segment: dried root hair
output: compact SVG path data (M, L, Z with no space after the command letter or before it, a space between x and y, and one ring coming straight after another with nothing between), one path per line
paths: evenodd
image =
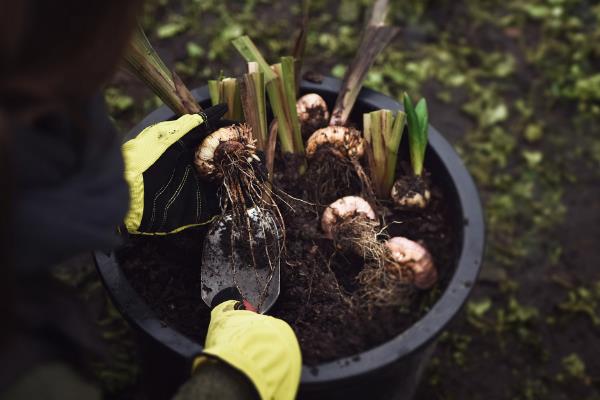
M336 223L332 231L334 245L338 251L350 251L366 260L379 260L385 254L385 250L379 241L379 223L366 217L361 214L355 214Z
M416 288L414 284L415 274L408 264L396 260L393 253L388 245L388 241L384 242L378 241L375 245L378 249L375 251L376 257L367 260L363 269L356 278L360 287L358 294L361 304L383 307L409 307L416 292Z
M380 241L383 237L383 231L379 229L380 225L376 214L371 205L363 198L356 196L346 196L335 201L326 208L322 215L321 222L321 226L325 236L333 241L337 250L345 252L349 251L361 257L366 260L377 260L382 259L385 254L385 248L381 246Z
M361 180L354 167L352 162L346 158L334 156L330 153L338 151L328 146L323 146L317 150L317 152L309 164L305 177L306 187L308 199L316 203L327 205L339 198L361 192L363 186Z
M387 307L408 307L411 303L416 291L415 287L412 283L413 279L412 271L408 267L398 264L396 268L387 268L389 260L385 255L383 258L366 263L362 271L358 274L357 279L360 286L357 295L359 299L359 304L370 306ZM384 252L385 249L382 243L378 243Z
M372 201L376 201L371 181L361 165L360 161L365 151L364 140L360 132L353 128L337 126L329 126L314 132L307 141L306 156L310 161L308 169L317 170L308 176L312 177L308 184L313 188L312 192L314 201L324 203L331 201L331 197L337 197L348 193L343 193L344 188L350 188L350 184L360 185L360 192ZM355 193L356 189L349 191Z
M416 291L429 289L435 285L438 279L437 270L434 266L432 256L423 245L404 237L394 237L383 243L378 243L380 250L378 259L368 260L364 269L359 273L358 279L360 286L359 296L367 304L374 304L382 306L409 306Z

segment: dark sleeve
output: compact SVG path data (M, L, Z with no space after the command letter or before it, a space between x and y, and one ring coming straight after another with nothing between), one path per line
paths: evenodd
M128 206L128 190L125 180L119 138L107 116L100 97L82 105L81 120L76 122L64 115L50 113L25 126L16 126L11 132L10 166L12 182L12 207L9 224L12 265L4 266L3 279L7 282L10 304L4 303L10 318L4 315L2 329L3 338L0 349L0 391L12 385L18 377L46 363L58 360L70 365L79 375L85 372L81 367L89 356L102 354L101 343L84 302L51 277L51 268L66 259L85 252L111 248L119 243L115 227L122 221Z
M223 363L215 360L212 360L200 366L194 374L178 391L173 400L260 400L258 393L247 377L238 371Z
M66 116L50 115L40 119L34 126L21 127L13 136L14 214L13 220L14 266L18 274L31 274L38 273L67 258L86 251L110 249L120 243L114 228L121 223L128 208L128 189L124 177L124 166L120 146L120 139L106 113L102 99L96 98L83 107L82 120L76 124Z
M4 391L0 393L0 400L100 400L102 397L100 391L95 386L84 380L68 365L61 363L50 363L35 367L29 371Z

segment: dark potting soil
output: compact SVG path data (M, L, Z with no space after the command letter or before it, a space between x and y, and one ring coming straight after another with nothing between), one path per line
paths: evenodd
M270 314L285 320L292 326L300 343L304 363L310 365L356 354L385 342L398 335L426 313L446 286L455 269L459 242L443 192L434 180L432 187L432 199L428 208L421 212L394 212L386 221L398 221L389 226L388 231L391 236L403 236L422 242L432 254L441 279L434 289L417 293L410 307L369 307L356 298L358 284L355 278L364 265L361 258L336 252L331 242L323 238L320 229L320 215L325 207L303 203L293 203L293 210L282 206L286 227L286 253L281 263L281 294ZM164 237L133 237L118 253L119 261L132 286L164 322L195 341L203 344L211 312L201 298L201 256L203 240L208 228L194 228L175 235ZM291 195L303 198L310 183L280 180L280 186ZM352 184L349 188L338 187L336 195L356 194Z

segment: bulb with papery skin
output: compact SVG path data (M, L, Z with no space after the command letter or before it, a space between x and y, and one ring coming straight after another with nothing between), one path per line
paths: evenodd
M360 197L356 196L348 196L337 200L327 207L322 216L321 223L322 230L327 238L334 239L336 225L346 219L356 216L364 216L367 220L376 221L376 215L373 209L367 201Z
M311 135L306 144L306 157L310 159L315 155L319 147L328 145L337 151L338 156L358 159L362 157L364 153L364 140L360 132L353 128L338 126L329 126L316 131Z
M219 158L226 153L243 152L248 163L254 161L260 161L260 159L256 154L255 140L252 137L250 128L244 124L221 128L206 137L196 151L194 162L199 175L204 178L211 178L218 177L220 174L216 165Z
M312 133L321 128L326 127L329 120L329 111L326 102L320 95L314 93L310 93L301 97L296 104L296 109L301 127L302 135L304 138L308 138Z
M438 276L437 271L433 263L432 257L425 247L418 243L403 237L393 237L386 242L386 246L389 251L391 258L391 262L388 262L385 267L391 272L398 270L403 267L409 267L413 274L413 284L420 289L429 289L437 282Z

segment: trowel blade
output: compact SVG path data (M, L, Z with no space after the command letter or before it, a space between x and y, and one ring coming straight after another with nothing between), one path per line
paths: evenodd
M255 207L247 210L247 220L245 226L234 226L232 215L225 215L213 224L204 241L201 272L202 298L208 306L212 306L213 298L219 293L226 289L237 288L242 297L253 305L260 314L269 310L278 298L280 291L280 260L282 243L282 237L275 219L272 213ZM251 238L247 230L252 232Z

